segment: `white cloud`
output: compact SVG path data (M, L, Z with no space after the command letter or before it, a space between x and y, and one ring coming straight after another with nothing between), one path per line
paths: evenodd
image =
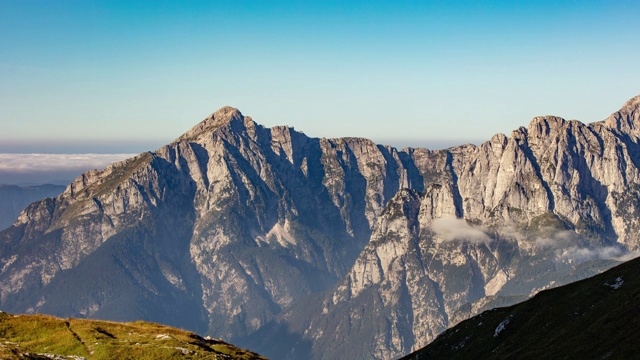
M579 238L579 234L571 230L565 230L556 232L545 238L538 238L534 240L535 246L542 248L547 248L553 250L557 260L575 265L589 261L598 260L612 260L624 262L640 256L640 251L629 251L622 245L612 246L582 247L573 245ZM445 241L467 241L473 243L487 243L492 241L482 226L470 224L463 219L459 219L452 216L435 219L430 228ZM518 241L526 241L526 236L511 226L507 225L500 229L500 236Z
M49 172L64 171L84 171L94 169L103 169L112 163L132 157L138 154L0 154L0 172L15 173Z
M615 259L622 262L624 262L629 261L636 258L640 256L640 251L631 251Z
M439 235L446 241L466 241L474 243L487 243L492 240L484 231L482 227L469 224L463 219L458 219L452 216L447 216L434 220L431 226L432 230Z
M572 264L579 264L588 261L601 259L621 261L622 262L627 261L640 256L640 252L636 251L630 252L619 246L612 246L588 248L572 246L564 249L560 249L556 250L556 255L559 259Z

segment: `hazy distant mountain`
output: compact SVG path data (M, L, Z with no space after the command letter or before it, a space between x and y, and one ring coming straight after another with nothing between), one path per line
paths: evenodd
M21 211L28 205L33 202L48 197L55 197L61 194L64 190L65 186L46 184L47 185L29 186L5 185L0 184L0 229L4 229L12 225L16 220Z
M640 259L636 259L594 277L551 290L542 291L530 300L514 306L487 311L448 330L426 347L402 359L404 360L471 359L626 359L637 358L640 348Z
M231 107L221 108L168 146L78 177L59 197L30 205L20 216L16 225L0 233L0 308L13 312L34 312L119 320L141 319L161 322L224 338L273 358L390 359L420 348L452 324L493 306L515 303L543 289L589 276L632 256L639 250L640 178L640 97L636 97L605 121L587 125L550 116L534 118L529 127L516 130L509 137L499 134L479 146L468 145L435 151L408 148L400 150L359 138L316 139L287 127L265 128Z

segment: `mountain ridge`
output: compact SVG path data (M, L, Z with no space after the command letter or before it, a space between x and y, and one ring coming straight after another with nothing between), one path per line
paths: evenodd
M161 322L224 338L278 359L301 354L313 358L393 358L423 345L457 319L491 303L528 296L544 288L590 275L613 265L626 253L639 250L638 240L626 235L640 228L638 201L640 172L634 161L640 151L637 137L601 123L584 124L555 117L538 117L509 135L497 134L485 143L432 151L421 148L396 149L361 138L312 138L287 126L266 128L231 107L223 107L164 147L109 166L104 170L84 173L70 184L61 196L29 205L14 226L0 233L0 306L9 311L106 318L115 320L140 319ZM638 118L632 101L619 115L632 125ZM288 338L274 354L271 336ZM360 353L349 352L348 344L362 342ZM189 310L176 317L174 307ZM361 313L370 308L376 316Z
M64 190L64 186L48 184L28 186L8 185L0 184L0 229L3 230L13 224L17 219L21 211L32 202L48 197L57 196Z

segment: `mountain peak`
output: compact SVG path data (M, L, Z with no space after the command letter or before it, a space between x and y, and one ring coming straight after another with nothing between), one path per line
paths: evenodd
M242 115L240 111L236 108L229 106L223 106L223 107L216 111L207 118L210 119L214 119L214 118L222 121L226 120L230 120L236 117L242 117Z
M178 140L183 140L192 139L205 132L211 131L235 120L243 121L244 117L238 109L230 106L224 106L210 115L195 126L182 135Z
M619 130L623 132L631 133L640 137L640 94L630 99L623 105L621 109L608 117L604 122L605 126Z
M622 110L626 109L633 108L637 109L640 104L640 95L637 95L630 99L623 105Z

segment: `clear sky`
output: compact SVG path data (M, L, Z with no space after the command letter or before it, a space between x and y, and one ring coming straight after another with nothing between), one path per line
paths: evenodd
M551 114L589 122L601 120L619 108L628 98L640 94L640 2L634 0L566 1L182 1L0 0L0 152L103 152L124 153L151 150L174 139L224 104L233 106L263 125L289 125L316 137L362 136L384 143L417 145L485 140L498 132L506 133L529 122L533 116Z

